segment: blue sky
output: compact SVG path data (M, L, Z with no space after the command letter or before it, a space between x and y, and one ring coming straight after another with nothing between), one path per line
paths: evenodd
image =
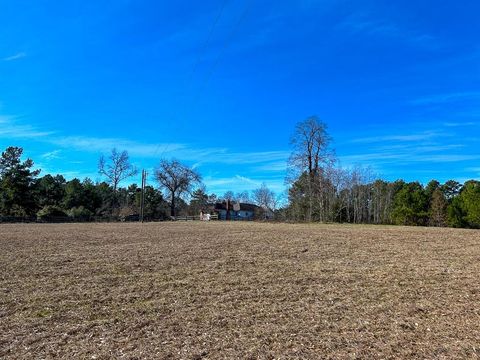
M100 153L107 154L112 147L128 151L133 163L152 172L161 157L174 157L196 168L202 175L209 192L252 190L264 182L278 193L284 189L286 161L291 150L289 140L296 123L311 115L317 115L327 123L340 164L345 167L369 166L384 179L428 182L432 177L442 182L450 179L464 180L480 178L480 150L478 145L480 125L480 1L274 1L228 0L194 2L184 1L56 1L44 0L24 2L5 0L0 4L0 147L21 146L45 173L63 173L67 178L87 176L98 181L97 164Z

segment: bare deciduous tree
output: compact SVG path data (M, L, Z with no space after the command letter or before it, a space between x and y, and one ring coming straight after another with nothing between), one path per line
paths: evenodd
M447 208L448 204L444 194L440 189L435 189L432 195L429 212L430 214L430 225L435 226L445 226L447 222Z
M241 191L243 192L238 192L235 196L235 200L242 203L247 203L250 201L250 197L248 191Z
M274 210L273 209L275 205L275 199L276 201L275 193L268 188L265 183L262 183L261 187L257 189L253 190L252 194L254 200L257 205L263 208L264 212L264 217L266 217L267 211L272 210Z
M175 216L175 210L176 200L184 194L186 193L190 193L194 185L201 182L201 175L192 169L176 160L169 160L162 159L158 167L155 171L155 177L161 188L165 189L168 193L168 197L170 198L170 208L171 216Z
M121 181L138 173L137 169L129 162L129 157L127 151L117 152L116 148L113 148L107 164L105 157L101 155L98 166L99 173L107 178L109 183L110 183L115 191L117 190L118 186Z
M334 156L333 152L329 147L331 139L327 132L327 127L325 123L320 120L316 116L312 116L297 124L293 135L290 139L294 149L290 157L289 162L290 167L300 171L300 173L306 171L309 175L318 173L320 168L333 162Z
M233 192L234 191L228 191L222 196L223 200L228 201L233 201L235 200L235 196Z
M331 139L326 130L326 124L320 120L316 116L312 116L297 124L291 142L294 148L289 160L289 170L295 182L302 174L306 173L308 177L307 185L308 211L306 215L306 220L311 222L315 202L322 203L322 187L323 169L333 164L334 160L334 153L329 147Z

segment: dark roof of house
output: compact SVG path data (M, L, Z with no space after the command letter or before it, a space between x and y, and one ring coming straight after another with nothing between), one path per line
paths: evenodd
M240 203L240 210L243 211L250 211L254 212L256 209L260 209L260 207L254 204L246 203ZM216 203L214 209L215 210L226 210L226 202L222 202L220 203ZM234 202L230 202L229 207L230 211L234 209Z

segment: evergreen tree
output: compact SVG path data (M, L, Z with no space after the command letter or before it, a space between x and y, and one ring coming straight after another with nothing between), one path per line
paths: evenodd
M197 215L199 214L201 210L205 210L205 209L208 204L208 194L206 193L204 188L199 188L193 192L191 198L189 211L190 215Z
M85 195L83 186L80 180L75 178L66 183L65 188L65 195L63 201L63 207L68 210L75 207L79 207L85 205L86 201L86 197Z
M9 147L1 154L0 161L0 214L14 216L34 215L39 207L35 203L35 199L33 191L33 185L36 177L40 172L40 170L31 170L34 164L32 160L28 159L22 162L21 157L24 149L18 147Z
M151 186L146 186L144 195L145 199L144 203L145 203L144 215L145 219L151 219L149 220L158 219L166 219L169 207L168 203L165 201L160 191Z
M392 217L395 223L401 225L426 225L428 216L428 199L421 184L417 182L413 182L404 185L396 194L394 200L394 208L392 213Z
M97 190L97 187L90 178L85 178L82 183L83 190L84 194L83 199L83 206L87 209L93 214L97 213L98 209L102 207L102 199Z
M103 216L112 216L112 205L115 201L116 195L113 189L110 185L105 182L100 182L95 187L95 193L99 201L99 205L96 209L96 215Z
M465 183L460 194L461 201L463 209L465 214L464 219L469 227L476 228L480 228L480 181L470 180Z
M38 179L35 183L35 199L37 206L42 208L48 205L56 206L60 206L65 195L65 191L66 181L62 175L58 175L54 176L48 174Z
M467 225L465 221L465 214L462 200L460 196L455 196L451 201L447 208L447 222L449 226L458 228L462 227L466 227Z

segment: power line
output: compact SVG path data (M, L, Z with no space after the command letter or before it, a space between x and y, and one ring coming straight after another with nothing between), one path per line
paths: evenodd
M225 7L229 0L225 0L222 4L221 8L214 21L207 38L200 50L198 54L197 58L192 69L192 71L188 80L188 83L190 83L202 58L202 55L205 51L212 38L214 30L222 15Z
M202 59L202 56L210 42L213 36L214 31L221 17L228 2L228 0L224 0L216 17L215 18L205 42L204 42L199 51L195 62L193 66L187 81L185 84L185 89L186 87L190 88L191 86L192 80L200 63ZM174 119L175 117L178 123L179 118L176 113L172 112L171 114ZM158 144L154 153L154 157L156 155L160 147L160 144ZM162 152L162 156L166 152L168 148L168 143L167 146Z
M167 143L167 144L162 151L162 154L161 152L160 158L162 158L164 153L168 151L168 147L171 145ZM158 144L155 151L153 155L154 156L156 155L161 145L162 144Z
M192 106L186 108L188 112L188 110L192 111L196 105L201 92L205 89L213 74L218 66L223 55L230 44L236 33L240 27L241 24L245 18L252 2L247 0L245 7L239 19L231 31L223 45L215 61L211 67L209 72L207 76L192 101Z
M240 27L241 24L246 16L250 6L251 2L247 0L247 4L244 9L244 10L241 15L235 26L232 30L222 48L220 52L207 77L204 85L206 86L212 76L218 65L219 64L222 57L228 47L234 36Z

